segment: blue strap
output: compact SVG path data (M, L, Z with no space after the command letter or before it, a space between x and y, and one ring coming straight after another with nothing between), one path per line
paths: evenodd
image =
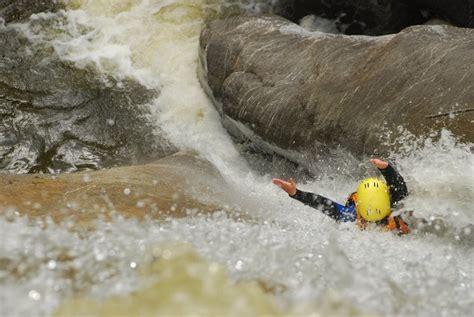
M356 212L355 205L351 204L349 206L345 206L337 203L334 203L335 206L339 214L339 221L346 222L351 222L356 221Z

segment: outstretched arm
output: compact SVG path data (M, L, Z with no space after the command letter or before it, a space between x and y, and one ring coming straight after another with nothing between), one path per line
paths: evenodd
M308 192L301 191L297 189L296 193L291 197L309 206L319 210L328 216L332 218L337 221L340 221L340 215L339 211L342 206L327 198L317 194Z
M388 184L390 188L391 203L392 205L396 203L404 198L408 195L408 192L406 184L402 176L396 171L394 167L387 162L379 159L371 159L370 161L373 165L377 167L384 177Z
M301 191L296 188L296 184L291 177L289 181L273 178L272 183L278 186L288 193L290 197L300 201L304 204L322 211L325 214L337 221L341 221L341 211L345 207L329 199L314 193L305 192Z

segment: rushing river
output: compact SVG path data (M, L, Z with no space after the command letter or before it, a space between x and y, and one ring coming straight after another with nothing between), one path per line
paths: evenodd
M335 301L375 315L469 316L474 308L474 251L469 225L474 223L474 157L472 145L459 143L448 131L440 131L441 138L419 140L407 134L403 148L389 157L405 177L411 193L404 206L405 210L415 210L420 217L441 219L450 226L445 234L412 235L400 237L384 232L363 232L348 224L338 224L316 211L290 199L270 182L272 175L292 169L283 163L266 161L257 155L243 156L221 125L218 114L202 89L196 75L199 33L207 20L217 17L226 5L214 0L82 0L68 1L68 9L62 12L35 15L28 23L9 25L22 31L35 43L49 43L62 59L74 62L79 67L94 67L101 73L120 78L133 78L148 87L159 91L159 96L150 105L157 125L178 148L195 150L210 161L241 196L242 206L256 221L236 221L223 213L211 216L191 217L161 222L150 220L142 221L117 217L110 222L99 221L96 230L88 234L72 233L66 226L42 221L34 224L8 210L0 219L2 242L0 249L0 268L15 266L14 272L0 270L0 308L3 316L50 316L64 299L79 293L95 298L128 294L140 287L138 269L147 257L147 250L161 242L174 241L190 242L198 254L208 261L222 264L234 281L258 280L282 289L275 297L281 310L297 314L300 308L318 302L330 294ZM323 172L317 178L300 186L305 190L317 192L341 202L355 187L361 176L377 173L364 161L358 161L342 151L339 160L316 162ZM245 9L257 11L269 9L264 2L241 5ZM339 313L335 307L328 312Z

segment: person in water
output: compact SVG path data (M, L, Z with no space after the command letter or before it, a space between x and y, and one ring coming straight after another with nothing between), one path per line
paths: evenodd
M407 196L408 192L406 184L402 176L396 171L394 167L387 162L379 159L371 159L370 162L379 169L386 181L386 183L377 178L367 178L361 181L358 186L356 192L350 194L344 206L318 194L302 191L296 188L296 183L291 177L289 181L273 178L272 183L278 186L288 193L289 196L307 205L322 211L325 214L338 222L356 222L359 227L363 229L372 224L390 231L396 231L400 234L405 234L409 232L408 224L399 216L393 216L391 212L396 206L398 202Z

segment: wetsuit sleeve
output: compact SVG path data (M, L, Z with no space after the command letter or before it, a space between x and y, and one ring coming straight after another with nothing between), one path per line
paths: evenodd
M378 169L382 174L386 180L390 188L391 203L392 205L396 203L404 198L408 195L408 192L406 184L402 176L397 172L393 166L389 164L386 169Z
M305 192L297 189L296 194L291 197L309 206L322 211L323 213L337 221L341 220L340 219L340 210L342 206L329 199L314 193Z

